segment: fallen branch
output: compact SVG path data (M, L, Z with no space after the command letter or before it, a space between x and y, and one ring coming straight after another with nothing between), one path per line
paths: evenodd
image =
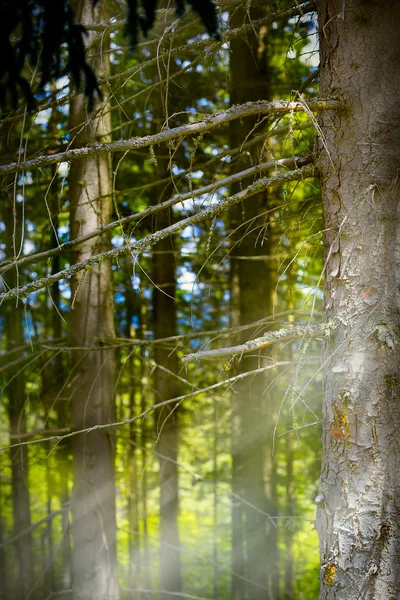
M182 364L197 360L219 359L228 357L232 359L239 357L239 360L242 355L252 351L256 351L275 343L286 342L298 339L323 338L329 334L332 330L332 324L305 325L297 325L277 331L267 332L261 337L250 340L247 342L236 346L207 350L188 354L181 359Z
M29 283L24 286L15 288L0 294L0 302L13 298L21 298L80 272L85 270L89 272L92 268L108 259L112 259L130 253L136 257L149 247L189 226L199 223L208 218L212 219L219 215L222 211L250 197L267 189L273 185L303 179L314 176L314 167L309 165L297 170L278 174L273 177L260 178L256 182L234 195L201 211L196 214L171 225L164 229L149 235L140 240L93 256L79 263L73 265L59 272Z

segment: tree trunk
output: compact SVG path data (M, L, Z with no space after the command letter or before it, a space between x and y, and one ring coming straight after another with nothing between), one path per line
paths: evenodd
M158 441L157 450L159 454L160 470L160 589L170 592L181 592L181 583L178 514L179 509L178 494L178 423L177 406L173 404L164 407L158 411L156 424ZM153 256L153 280L155 286L153 292L154 320L154 329L155 339L165 338L176 334L175 273L175 262L173 240L167 239L157 244ZM156 368L154 385L156 394L156 403L179 395L179 381L172 375L178 373L179 367L176 353L167 347L157 344L155 348L155 362L163 368ZM171 211L165 211L157 215L156 229L162 229L171 223ZM170 594L161 594L161 600L170 600ZM163 172L159 171L158 179L166 176L166 167ZM159 159L157 164L166 166L166 161ZM159 188L159 201L165 200Z
M116 560L115 475L114 471L115 433L110 429L73 437L72 445L74 489L72 499L72 530L73 552L72 559L74 600L115 600L119 599ZM115 421L114 380L114 353L109 349L102 349L103 340L113 338L114 334L111 265L107 262L72 278L71 345L81 349L73 351L72 390L72 428L80 429ZM70 170L71 238L83 235L110 221L111 213L111 168L109 155L103 154L96 157L73 162ZM77 147L89 143L110 141L110 113L89 120L83 95L79 95L71 101L71 124ZM80 0L74 5L77 22L90 24L108 22L108 15L103 2L94 7L91 0ZM89 59L97 74L102 70L108 73L108 40L101 35L99 44L93 47ZM74 253L74 262L79 262L109 247L109 240L102 237L80 245ZM86 41L91 42L94 36L87 36Z
M28 450L26 446L10 449L12 480L12 496L14 527L14 534L18 534L31 526L29 485L28 478ZM7 389L10 432L12 443L18 442L18 435L26 433L25 376L23 368L17 366L7 371L8 381ZM13 576L14 584L13 599L18 600L26 600L33 587L33 566L32 541L31 534L29 533L18 539L15 545L16 556ZM14 195L14 187L11 182L7 187L9 194L5 201L3 216L6 227L7 243L7 248L10 258L17 256L20 247L22 219L19 213ZM7 350L11 350L24 344L24 336L23 327L24 313L22 301L18 300L6 305L5 331L7 340ZM15 287L18 280L15 269L7 280L9 287Z
M130 443L128 448L127 465L127 472L129 477L128 492L128 507L127 505L129 536L128 546L129 562L129 588L139 588L141 572L140 539L139 528L139 487L137 447L137 423L131 421L130 426L129 437ZM128 350L129 354L127 359L128 365L128 372L129 382L128 386L129 402L129 418L132 419L137 415L135 396L136 392L135 377L135 354L134 345ZM133 314L134 302L134 297L135 293L131 286L130 276L127 278L126 301L126 337L130 339ZM131 595L132 600L139 596L133 591Z
M7 565L5 549L1 547L1 545L4 541L4 537L3 533L4 529L3 518L0 514L0 596L0 600L6 600L9 596L8 588Z
M285 450L286 464L286 499L286 511L288 519L285 524L286 525L284 537L285 548L284 555L284 600L294 600L294 586L293 573L294 559L293 546L294 530L292 518L294 514L295 510L294 477L293 465L294 461L293 434L288 432L286 436L286 446ZM288 423L288 429L292 425Z
M151 558L150 553L148 531L149 533L148 518L148 471L146 467L147 463L147 449L149 437L149 433L146 418L141 423L141 434L140 439L142 448L140 457L141 473L141 483L140 487L141 507L143 542L142 546L143 550L143 558L142 562L143 570L143 577L144 589L152 590L151 566ZM142 347L140 352L141 388L140 413L144 413L148 406L146 403L146 396L144 390L145 386L144 382L145 366L145 351ZM143 335L140 339L144 339Z
M321 53L321 93L324 98L334 94L342 98L345 108L340 114L325 116L321 119L324 141L321 145L326 241L326 315L336 320L337 328L325 347L323 459L317 522L320 539L321 565L321 600L348 600L356 598L379 600L394 600L400 597L400 435L400 369L398 348L400 259L399 186L400 127L398 96L400 85L400 55L399 51L400 3L396 0L381 2L367 2L360 0L320 0L318 4Z
M271 395L266 399L264 393L268 383L266 376L262 375L250 379L245 379L235 384L236 394L233 399L233 472L232 567L233 571L232 596L235 600L241 600L245 597L251 600L277 600L277 548L276 527L264 514L276 514L274 483L274 460L272 456L272 435L273 425ZM267 193L261 193L252 197L250 202L236 207L231 211L231 227L235 229L232 238L236 245L231 252L233 279L236 283L238 298L232 300L237 303L238 324L248 324L272 313L272 292L271 275L266 262L250 260L253 256L269 254L269 240L268 221L265 215L267 208ZM264 38L267 33L265 27L247 34L246 38L236 37L230 42L231 105L269 98L270 84ZM245 119L231 124L231 148L238 148L252 132L258 119ZM231 29L239 27L249 19L254 21L265 15L265 8L249 10L244 1L242 6L235 9L230 20ZM251 154L242 152L234 164L235 171L246 168L259 161L261 149L259 145ZM244 357L237 368L242 372L255 369L265 362L265 357ZM244 541L245 570L241 564L243 551L239 546ZM254 331L246 331L241 341L246 341ZM243 571L247 580L245 592L241 576ZM238 191L241 187L235 186L231 193ZM240 508L240 495L244 501ZM240 531L242 521L244 529ZM243 187L249 183L245 181Z
M157 451L159 456L160 472L160 578L161 600L171 600L171 592L180 594L182 588L179 528L178 523L179 505L178 456L178 405L170 404L157 411L156 418ZM155 340L176 335L176 267L174 242L172 238L163 240L154 247L153 256L153 311ZM164 345L156 344L154 353L156 363L161 367L155 370L154 386L157 403L180 395L180 383L175 375L179 372L177 353ZM178 110L177 88L175 84L166 89L164 84L160 83L154 92L154 122L158 132L166 120L170 106L174 112ZM161 147L155 168L155 180L161 180L170 175L168 151L167 147ZM174 190L172 179L170 183L158 185L155 189L155 203L160 203L172 195ZM160 230L172 224L173 214L172 209L157 214L155 221L155 230ZM158 64L158 71L161 82L167 77L170 77L177 68L175 61ZM153 34L160 39L166 27L171 25L172 17L162 17L156 22ZM165 8L169 7L169 0L162 0L158 7Z

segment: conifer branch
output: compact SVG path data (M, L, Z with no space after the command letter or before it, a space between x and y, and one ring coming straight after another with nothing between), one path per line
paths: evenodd
M68 433L60 435L54 435L34 440L30 440L14 443L0 448L0 452L24 446L39 444L45 442L53 441L58 445L62 440L80 435L86 434L118 427L132 423L145 417L157 409L168 405L180 403L187 399L192 398L226 385L230 385L244 378L253 376L268 370L281 366L286 366L292 364L291 361L281 361L279 362L274 362L264 367L238 374L229 378L206 387L190 392L186 394L162 401L149 407L139 414L131 418L120 421L94 425L83 429L72 431Z
M51 258L69 250L89 240L102 235L116 228L129 223L142 220L147 217L185 201L205 194L209 194L223 187L228 187L232 184L246 178L276 167L301 167L309 164L312 160L312 155L305 155L305 156L286 158L274 161L268 161L234 174L192 191L187 192L183 194L177 194L165 201L136 213L122 218L96 229L89 233L80 237L66 242L55 248L38 253L33 253L23 257L15 261L5 260L0 263L0 274L4 273L12 267L24 267Z
M342 104L337 100L315 100L307 103L295 101L251 102L236 106L207 117L200 121L183 125L169 129L165 129L155 134L141 137L135 137L125 140L108 143L98 143L83 147L69 150L51 155L40 156L36 158L0 166L0 175L5 175L43 167L64 162L108 153L125 152L176 140L181 140L187 136L200 134L211 130L219 126L235 120L255 115L276 114L285 114L293 112L315 112L327 110L339 110Z
M242 344L236 346L200 351L186 355L181 360L183 364L196 360L206 360L226 358L228 357L232 360L239 359L248 352L257 351L276 343L286 342L298 339L323 338L331 332L332 328L330 324L318 324L316 325L298 325L288 328L284 328L277 331L270 331L258 338L252 339Z
M200 211L196 214L181 220L165 228L134 242L93 256L86 260L71 266L59 272L29 283L24 286L15 288L0 294L0 302L13 298L21 298L80 272L85 270L90 272L94 266L98 265L107 260L128 254L132 254L136 257L142 253L145 249L154 245L161 240L171 236L187 227L203 221L208 218L213 219L226 209L241 202L246 199L269 188L273 185L303 179L314 176L315 171L313 165L308 165L300 169L278 174L273 177L264 177L259 179L251 185L236 194Z

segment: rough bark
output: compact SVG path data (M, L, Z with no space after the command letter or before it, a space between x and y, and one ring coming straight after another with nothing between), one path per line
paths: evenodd
M72 499L72 546L73 600L119 600L116 566L116 522L115 513L114 434L111 429L74 437L72 442L74 487ZM82 349L74 351L71 378L72 428L77 429L115 421L114 380L114 354L110 349L102 350L100 340L113 338L114 334L111 265L106 261L85 272L83 277L78 275L72 278L71 345ZM111 220L111 168L109 155L103 154L72 163L69 177L71 212L71 238L82 235ZM110 114L88 121L87 106L82 94L71 101L71 127L77 135L74 142L77 147L89 143L110 141ZM105 3L99 3L94 10L92 0L78 0L75 4L76 19L85 23L106 22L108 18ZM103 237L96 241L88 241L73 253L73 262L79 262L109 247L109 241ZM101 38L101 45L92 48L90 59L97 73L108 70L107 39ZM95 350L85 350L86 347L99 348Z
M277 550L276 527L266 518L265 513L277 514L274 504L272 446L271 409L265 399L264 393L267 383L266 375L258 375L250 380L244 379L235 385L236 394L233 399L233 438L232 445L234 501L232 519L232 597L237 600L277 599ZM250 201L231 210L230 217L231 228L236 229L232 239L237 243L231 254L233 277L236 281L238 324L245 325L271 314L272 302L271 278L267 262L235 259L235 255L246 256L269 254L268 223L264 214L267 209L267 191L256 194ZM245 37L232 40L230 47L231 105L269 99L270 87L265 42L266 28L260 27L247 33ZM240 146L253 131L258 119L248 118L242 121L234 121L231 125L231 146L235 148ZM253 22L265 15L265 9L251 8L244 4L233 11L230 21L230 28L240 27L248 18ZM234 169L241 170L260 160L260 145L250 153L241 153L235 162ZM238 367L241 372L257 369L266 360L254 352L253 356L243 358ZM253 332L243 333L241 341L247 341ZM243 585L242 575L246 576L246 586ZM240 496L245 500L244 504L240 506ZM237 188L232 187L230 192L235 192ZM244 549L239 548L244 542Z
M340 96L346 108L341 112L321 121L325 141L320 144L326 236L326 316L336 318L338 327L325 349L323 460L317 520L320 539L321 565L321 600L348 600L356 598L379 600L394 600L400 597L400 412L399 315L400 301L398 283L400 279L399 246L399 199L400 115L398 97L400 86L400 53L399 49L400 3L396 0L377 2L357 0L319 0L318 7L321 53L321 94Z

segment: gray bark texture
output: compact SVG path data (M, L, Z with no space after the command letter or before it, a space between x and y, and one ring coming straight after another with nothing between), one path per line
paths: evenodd
M115 437L112 428L74 437L72 443L74 488L72 498L72 554L73 600L118 600L119 594L117 579L116 554L115 483L114 469ZM108 260L95 266L83 276L75 275L72 280L71 345L80 349L73 352L71 377L72 427L78 429L115 421L114 382L114 352L109 349L101 349L101 339L113 339L114 334L111 265ZM107 153L74 161L70 170L71 238L82 235L110 221L111 215L111 163ZM73 143L79 147L89 143L110 141L110 114L89 120L83 95L78 95L71 103L71 128L76 137ZM77 20L84 23L106 22L108 18L104 3L100 3L93 9L92 0L79 0L74 4ZM96 240L90 240L74 251L73 262L79 262L109 248L109 242L104 236ZM100 46L92 47L89 58L96 72L108 70L108 39L101 38Z
M375 1L355 0L319 0L318 8L321 54L321 95L341 97L344 107L342 112L320 119L325 140L320 140L326 239L326 311L328 317L336 319L337 328L325 347L323 459L317 519L321 556L321 600L398 600L400 596L400 383L399 336L400 227L399 218L400 113L398 96L400 88L400 2L396 0Z

